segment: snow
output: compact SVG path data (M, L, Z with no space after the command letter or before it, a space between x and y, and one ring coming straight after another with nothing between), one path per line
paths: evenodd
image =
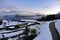
M4 35L4 37L11 37L11 36L19 35L20 34L23 33L23 30L20 30L20 29L25 29L25 28L20 28L15 30L4 30L4 29L3 30L0 30L0 38L3 38L3 36L2 35ZM7 20L3 20L3 24L2 25L0 25L0 28L4 28L4 26L17 25L17 24L22 24L26 22L15 22L15 21L10 21L8 22ZM17 32L12 32L12 31L20 30L20 31L17 31ZM14 26L12 26L8 28L14 28ZM12 32L12 33L6 33L6 32ZM4 23L7 23L4 25ZM16 39L14 38L14 40ZM12 40L11 38L10 40ZM2 33L4 33L2 34Z
M29 23L33 23L37 21L36 20L32 20L22 19L20 20L25 21Z
M60 36L60 20L56 20L58 21L55 23L55 26Z
M50 31L49 28L49 23L51 22L45 22L44 24L40 25L40 34L33 40L52 40L52 36Z
M3 38L2 35L3 34L0 34L0 38Z
M12 31L6 30L0 30L0 33L10 32Z
M37 35L40 31L39 32L40 28L39 30L40 26L41 25L33 25L28 27L30 27L30 31L32 29L36 29L36 30Z
M33 20L21 19L23 21L30 21L35 22L37 20Z
M37 31L38 36L33 40L52 40L52 36L49 28L49 24L53 21L49 21L45 22L38 22L42 24L38 25L33 25L29 27L32 29L36 29ZM9 33L2 34L6 37L9 37L21 34L22 33L23 33L23 30L20 31ZM22 24L22 22L18 22L12 21L8 22L7 20L2 21L7 23L6 24L5 26L13 25ZM60 34L60 30L59 23L60 25L60 20L58 20L55 24L57 31L58 29L59 34ZM3 38L1 33L6 32L12 32L9 30L0 30L0 38ZM29 25L33 23L35 21L31 22L33 21L29 22L29 19L28 21L29 23L27 24ZM4 24L2 24L1 26L0 24L1 27L0 28L4 28L3 27ZM13 26L10 28L15 28ZM13 40L11 38L8 40ZM13 38L14 40L16 39L14 38ZM25 29L24 27L23 29ZM39 33L39 34L38 35L38 33ZM23 36L24 36L25 35L23 35ZM17 37L17 39L18 39L18 38Z
M16 25L20 24L24 24L26 22L20 22L10 21L8 22L7 20L3 20L3 24L1 26L0 24L0 28L3 28L5 26ZM9 27L12 28L14 27ZM7 24L4 24L5 23Z
M1 26L0 24L0 28L3 28L3 23Z
M10 28L14 28L14 26L10 26L12 27L8 27Z
M18 40L20 38L16 37L14 38L10 38L7 40Z
M7 39L10 40L14 40L11 38Z
M24 32L22 31L18 31L16 32L8 33L6 34L2 34L6 37L9 37L21 34L22 33Z
M7 20L3 20L3 23L6 23L5 26L13 25L22 24L25 22L20 22L10 21L8 22Z

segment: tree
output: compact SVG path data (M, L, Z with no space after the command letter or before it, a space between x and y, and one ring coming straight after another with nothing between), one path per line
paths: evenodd
M2 25L3 21L1 19L0 21L0 25Z

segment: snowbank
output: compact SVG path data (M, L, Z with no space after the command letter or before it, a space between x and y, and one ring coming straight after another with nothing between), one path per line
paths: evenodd
M56 20L58 21L55 23L55 26L60 36L60 20Z

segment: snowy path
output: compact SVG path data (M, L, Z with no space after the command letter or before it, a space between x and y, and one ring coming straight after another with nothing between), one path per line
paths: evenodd
M40 27L40 34L33 40L52 40L51 32L50 31L49 26L50 22L45 22L45 24L42 24Z
M55 22L51 22L49 25L49 26L51 33L53 40L59 40L59 35L55 27Z

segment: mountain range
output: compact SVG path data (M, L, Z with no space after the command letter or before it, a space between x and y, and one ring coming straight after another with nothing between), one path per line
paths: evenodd
M11 20L20 21L20 19L24 19L35 20L43 16L45 16L45 15L37 13L34 13L26 11L12 11L6 12L8 11L1 11L0 14L0 19Z

